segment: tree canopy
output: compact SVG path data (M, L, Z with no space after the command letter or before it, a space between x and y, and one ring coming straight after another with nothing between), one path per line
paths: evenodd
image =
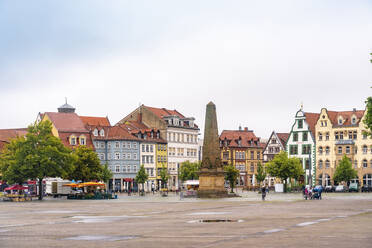
M145 170L144 165L141 165L139 171L138 171L136 176L135 179L138 184L142 184L142 189L144 189L144 184L148 179L148 175Z
M71 180L86 182L96 180L100 180L104 181L103 178L104 167L101 163L97 155L93 150L94 149L84 146L78 146L73 152L74 164L73 168L68 175L68 179Z
M39 201L43 198L42 180L47 177L60 177L65 178L71 171L73 167L72 162L71 150L65 147L58 138L52 135L52 124L48 121L40 122L29 126L25 137L20 137L13 140L6 146L0 157L0 169L3 175L3 178L10 183L21 183L28 179L39 179Z
M160 188L163 188L166 184L169 178L169 174L166 168L162 168L160 171L160 178L162 182L162 187Z
M231 190L231 193L233 193L233 191L235 184L240 172L238 171L240 170L236 169L233 165L228 165L224 167L225 175L225 180L229 181L230 186Z
M336 168L333 178L336 182L348 182L352 179L356 178L357 177L357 173L355 169L352 168L352 164L349 158L345 155L344 155L342 159Z
M257 174L256 172L255 176L259 184L264 181L267 175L267 172L266 174L265 169L263 165L259 162L257 168Z
M302 175L304 175L304 171L302 167L302 165L299 159L297 158L288 158L288 154L284 151L281 151L279 154L275 155L274 159L269 162L266 167L267 171L271 176L280 178L283 182L284 184L284 191L286 191L287 179L291 178L298 179Z
M179 177L182 181L198 179L199 178L198 173L200 169L200 162L195 162L191 163L190 161L186 161L182 163L181 162Z

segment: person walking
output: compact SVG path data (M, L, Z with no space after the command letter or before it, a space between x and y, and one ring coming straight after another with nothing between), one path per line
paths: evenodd
M265 201L266 193L266 189L264 185L261 190L262 196L262 201Z
M153 195L155 192L155 187L154 183L152 183L151 188Z

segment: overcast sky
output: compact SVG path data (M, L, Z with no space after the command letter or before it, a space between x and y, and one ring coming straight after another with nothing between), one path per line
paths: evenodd
M364 101L372 92L372 65L369 61L372 50L372 1L326 0L220 1L216 0L174 1L149 0L117 1L72 0L56 1L43 0L24 1L2 0L0 4L0 128L13 128L26 126L35 120L38 112L55 111L68 97L68 103L74 106L79 115L96 116L108 116L113 125L140 104L176 109L185 115L195 117L198 125L204 127L205 106L210 100L216 104L220 131L224 129L237 129L239 125L253 129L257 135L267 139L272 130L289 132L295 114L303 101L305 112L319 112L322 107L334 110L364 109Z

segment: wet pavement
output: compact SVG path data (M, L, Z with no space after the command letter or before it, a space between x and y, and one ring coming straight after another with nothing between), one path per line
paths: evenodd
M49 198L42 202L0 202L0 247L144 247L241 247L245 246L260 247L369 247L372 242L372 194L365 193L323 194L323 200L304 201L301 194L289 194L269 193L265 202L260 201L260 195L254 192L239 192L243 197L209 200L190 198L180 199L179 195L171 194L167 197L149 194L145 197L121 195L115 200L70 200Z

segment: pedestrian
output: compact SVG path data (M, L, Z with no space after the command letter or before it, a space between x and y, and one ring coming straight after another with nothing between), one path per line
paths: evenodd
M151 188L153 195L155 192L155 187L154 183L152 183Z
M266 189L264 185L261 190L262 196L262 200L265 201L266 193Z

